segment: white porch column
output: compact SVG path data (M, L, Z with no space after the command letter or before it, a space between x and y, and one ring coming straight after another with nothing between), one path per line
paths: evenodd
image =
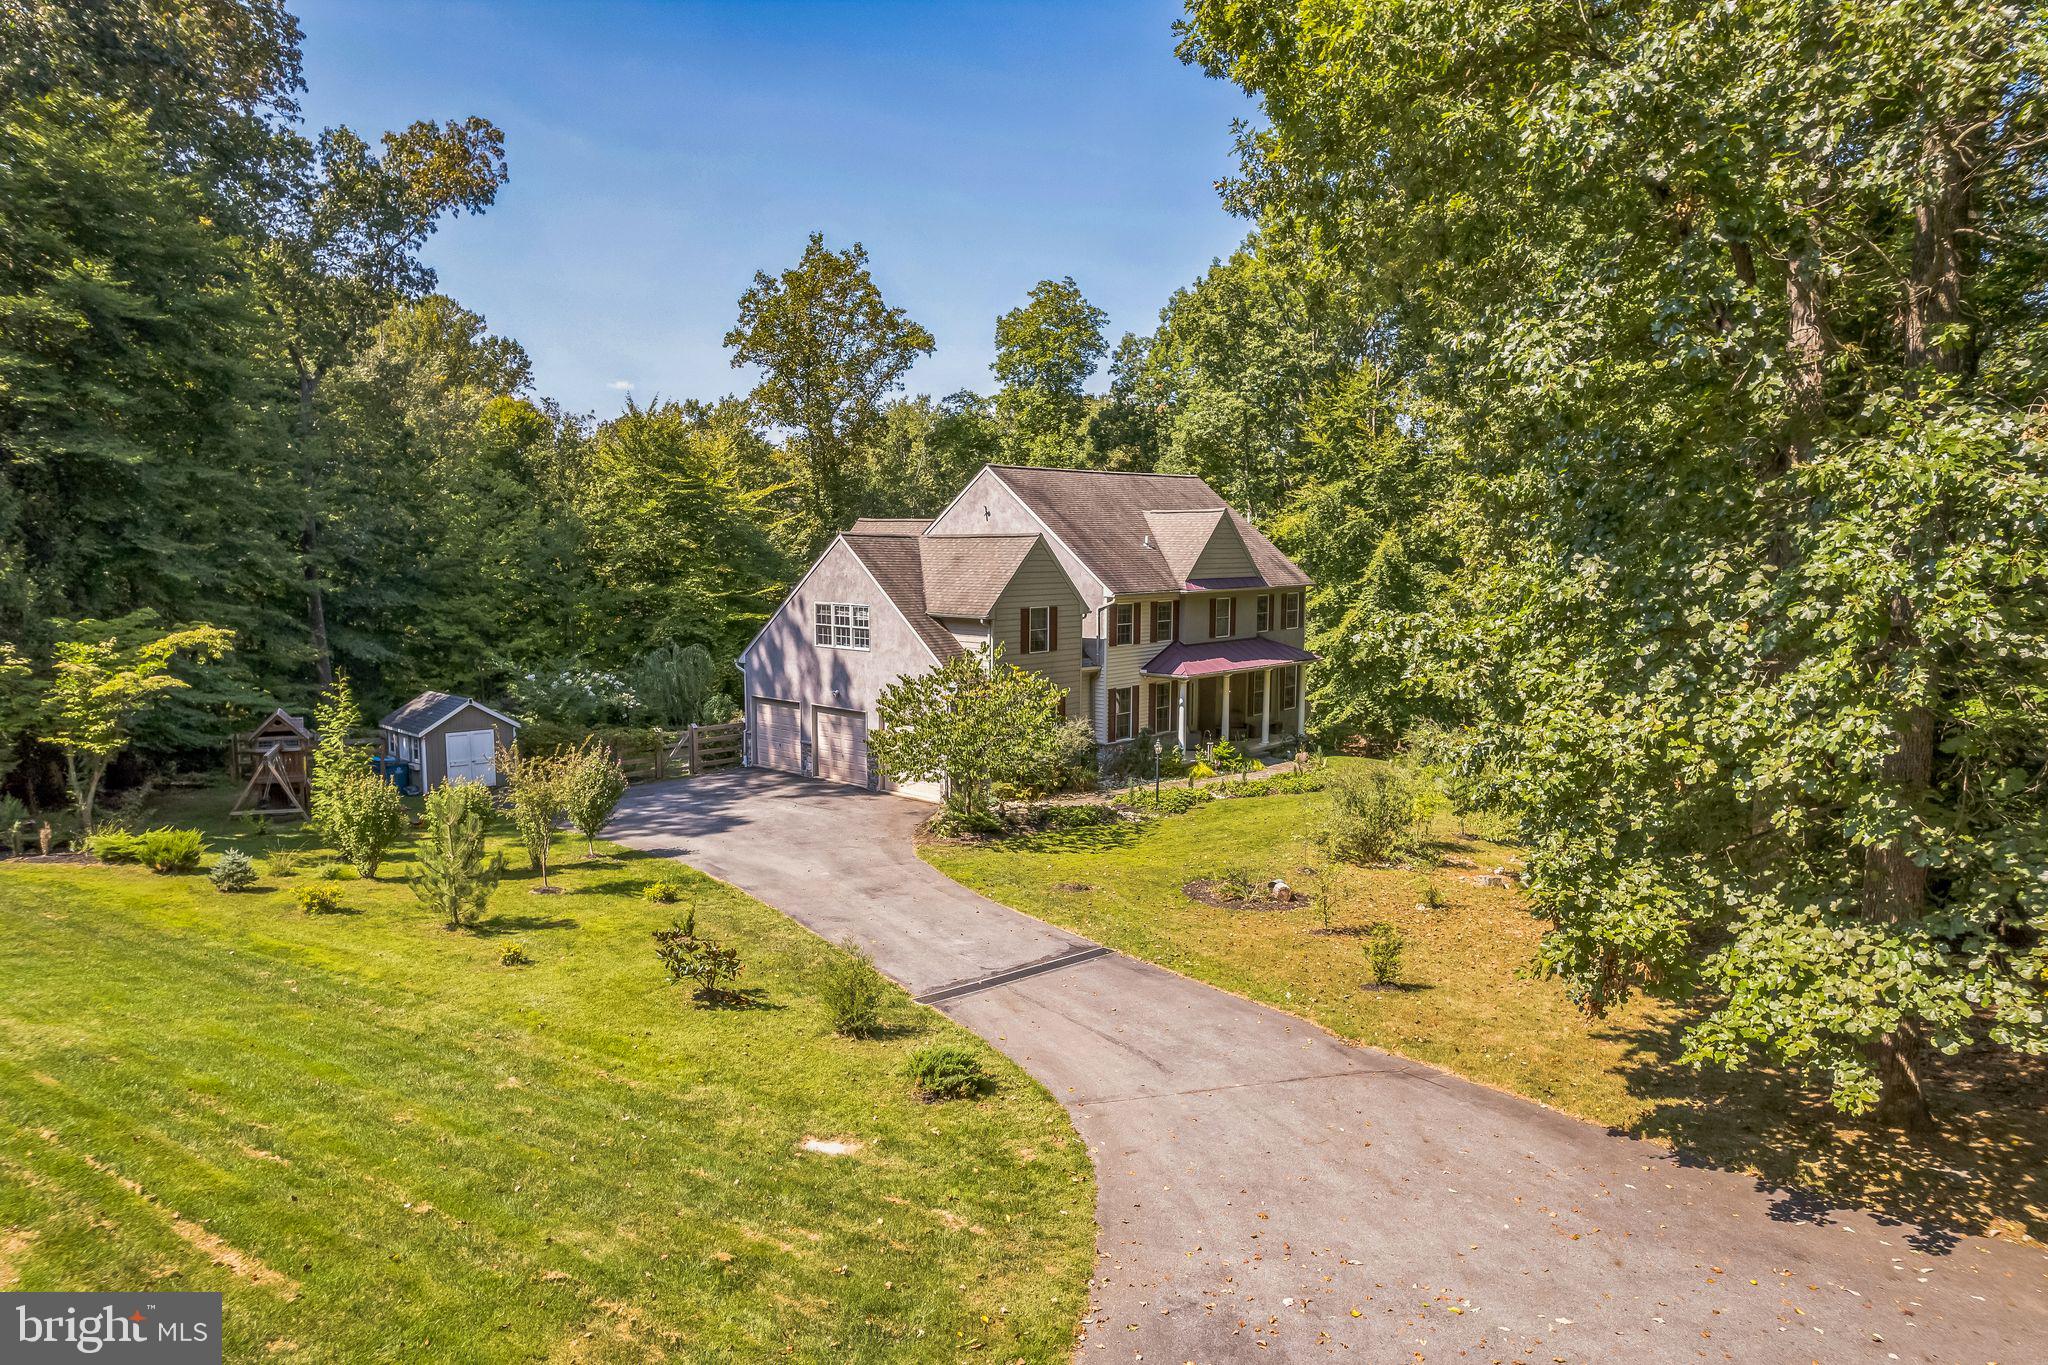
M1230 734L1230 707L1232 675L1225 672L1222 676L1221 695L1221 713L1219 727L1219 741L1229 740Z
M1269 668L1264 671L1264 683L1260 742L1262 749L1270 744L1273 706L1273 695L1275 684L1275 670Z
M1189 682L1186 678L1176 679L1176 716L1177 742L1183 754L1188 750L1188 704Z

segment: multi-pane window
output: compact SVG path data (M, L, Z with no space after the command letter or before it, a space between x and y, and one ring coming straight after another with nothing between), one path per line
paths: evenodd
M1248 699L1248 715L1253 718L1261 717L1265 714L1267 681L1265 672L1254 672L1249 676Z
M1033 607L1028 609L1026 635L1024 646L1024 653L1038 653L1049 652L1052 647L1052 609L1048 607Z
M1284 594L1282 601L1282 628L1289 630L1301 627L1302 594L1298 592Z
M870 624L869 605L819 602L814 607L814 641L820 647L866 650L870 648Z
M1108 737L1110 741L1129 740L1133 733L1133 716L1136 687L1113 688L1109 692L1109 728Z
M1173 713L1174 683L1155 683L1150 685L1152 690L1151 727L1155 734L1163 736L1176 732Z
M1154 642L1171 639L1173 633L1174 603L1170 601L1156 601L1151 606L1151 624L1150 639Z
M1282 711L1292 709L1297 704L1299 684L1299 667L1284 669L1279 675L1278 706Z
M1271 628L1270 622L1272 598L1269 593L1255 598L1255 632L1262 634Z
M1136 605L1129 603L1122 603L1114 606L1112 610L1112 642L1117 645L1127 645L1135 643L1136 631Z
M1218 639L1229 638L1234 634L1233 615L1234 599L1229 597L1212 598L1213 637Z

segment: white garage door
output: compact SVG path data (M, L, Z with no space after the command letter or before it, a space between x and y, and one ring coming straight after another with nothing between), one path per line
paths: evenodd
M814 707L816 730L815 751L818 776L828 780L863 787L868 786L868 758L865 713Z
M446 777L449 782L472 781L494 786L496 779L495 754L495 730L486 730L449 732L446 737Z
M758 766L796 773L802 772L801 726L800 709L797 703L755 697L753 722L755 727L754 761Z

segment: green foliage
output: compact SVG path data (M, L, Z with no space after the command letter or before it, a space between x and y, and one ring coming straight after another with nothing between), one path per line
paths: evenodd
M548 886L551 847L555 826L565 813L566 789L571 755L560 753L544 756L536 752L499 750L496 770L509 793L509 816L527 852L532 867L540 873L542 889Z
M136 843L136 860L158 875L184 875L199 870L205 851L205 840L201 832L193 829L159 828L151 829L138 836Z
M534 964L535 960L522 944L514 943L507 946L501 954L499 960L501 965L511 967L529 966Z
M390 782L367 770L350 771L327 786L321 827L327 839L358 875L373 879L392 845L404 834L410 822L401 796Z
M0 838L6 839L11 857L22 857L25 838L34 826L28 809L18 798L11 795L0 795Z
M1107 349L1102 329L1109 316L1086 300L1071 276L1058 280L1044 279L1032 287L1028 301L998 318L995 331L996 355L991 367L1002 388L996 399L996 412L1003 431L1004 455L1010 462L1049 466L1073 466L1090 463L1084 423L1088 407L1082 388Z
M408 885L421 904L442 917L450 930L473 926L479 921L503 874L503 856L487 852L488 823L493 807L489 791L480 784L467 782L439 784L426 795L423 824Z
M302 855L291 849L276 849L265 858L264 865L265 871L270 875L280 877L289 877L296 874L300 869Z
M1184 814L1217 798L1218 794L1215 788L1185 786L1181 787L1162 787L1155 796L1150 787L1137 787L1116 797L1117 805L1147 814L1162 815L1177 815Z
M656 955L663 967L670 984L690 984L694 986L693 999L704 1004L731 1003L740 997L729 987L742 973L741 957L737 949L697 936L694 913L688 923L678 922L670 928L652 931Z
M104 829L85 836L84 843L87 852L102 862L113 864L136 863L140 861L140 834L120 830Z
M658 645L640 657L633 671L633 694L642 713L654 724L677 730L700 720L716 678L716 667L708 651L700 644L680 645Z
M1825 1080L1841 1108L1910 1121L1926 1115L1913 1064L1923 1048L2045 1050L2041 702L2048 693L2048 470L2032 417L2047 394L2037 190L2048 167L2038 87L2048 41L2029 11L1900 1L1852 11L1781 4L1532 10L1477 27L1457 5L1368 3L1338 8L1202 0L1185 28L1184 55L1264 99L1275 117L1247 138L1233 202L1279 232L1324 246L1320 262L1357 291L1403 365L1413 423L1452 463L1465 568L1417 634L1440 685L1477 713L1481 760L1524 829L1535 909L1552 922L1541 960L1596 1015L1647 989L1712 1004L1692 1035L1691 1059L1731 1068L1777 1063Z
M319 882L311 882L296 888L291 894L291 899L301 912L308 915L323 915L340 913L344 907L340 891L331 885Z
M725 336L735 366L759 366L761 380L751 394L752 404L770 421L792 433L790 443L800 474L803 513L809 523L806 549L847 524L852 507L857 454L882 426L882 398L899 386L914 361L935 348L931 334L884 300L867 269L867 254L859 243L844 251L828 250L821 234L811 233L798 264L777 276L760 271L739 301L739 321Z
M92 834L96 798L110 762L128 746L134 721L164 694L188 688L191 684L171 670L183 657L201 665L221 658L231 647L232 633L209 624L166 630L159 629L153 612L143 610L112 621L88 620L52 623L58 637L51 646L51 679L41 698L38 726L44 739L61 750L66 781L77 807L83 832Z
M1362 948L1372 983L1377 986L1393 985L1399 981L1402 957L1405 949L1405 938L1397 927L1383 923L1375 923L1369 926L1363 937Z
M911 1056L906 1069L914 1091L922 1101L931 1102L975 1098L990 1088L991 1080L979 1056L965 1047L947 1044L923 1047Z
M245 891L257 882L257 871L253 859L240 850L231 849L220 853L208 875L215 889L223 893L232 893Z
M563 772L561 797L563 808L572 826L585 836L587 855L595 855L595 842L612 816L628 787L623 768L610 750L592 741L567 755Z
M1004 784L1001 794L1029 801L1069 792L1094 790L1097 780L1097 747L1090 724L1086 720L1075 718L1057 723L1043 762L1020 781Z
M1217 776L1218 770L1205 760L1197 760L1188 766L1186 773L1186 780L1192 786L1196 781Z
M684 899L686 895L686 888L678 878L664 877L646 885L642 890L641 895L648 902L654 904L673 904Z
M927 672L899 679L883 689L876 703L881 727L870 734L870 754L880 769L896 780L945 781L947 810L962 818L989 815L998 785L1020 786L1047 772L1060 753L1061 725L1056 708L1062 691L1043 675L1003 663L998 650L995 654L964 653Z
M1413 786L1399 774L1379 768L1345 767L1334 771L1327 785L1331 798L1325 824L1317 835L1320 845L1330 857L1360 865L1381 864L1392 860L1402 848L1415 823L1415 798Z
M816 989L835 1033L848 1037L864 1038L873 1036L881 1026L881 1008L890 988L866 950L849 941L837 951L824 956L816 970Z
M321 695L312 714L315 743L309 775L310 799L310 825L338 847L343 836L340 823L347 817L342 808L345 789L373 774L373 754L366 748L348 743L351 734L363 726L363 717L347 675L341 673Z
M1212 888L1219 897L1227 900L1243 902L1263 898L1268 879L1263 872L1249 865L1233 864L1213 874L1210 880Z

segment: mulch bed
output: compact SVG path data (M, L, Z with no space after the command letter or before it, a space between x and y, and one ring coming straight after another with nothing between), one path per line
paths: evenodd
M82 852L62 852L49 854L26 854L16 858L5 859L4 861L38 864L67 864L71 865L90 864L98 861L89 854Z
M1308 904L1311 898L1299 889L1295 889L1292 900L1275 899L1263 893L1249 899L1239 899L1222 895L1210 879L1197 879L1183 884L1182 891L1191 899L1214 908L1237 911L1262 912L1281 911L1299 908Z

